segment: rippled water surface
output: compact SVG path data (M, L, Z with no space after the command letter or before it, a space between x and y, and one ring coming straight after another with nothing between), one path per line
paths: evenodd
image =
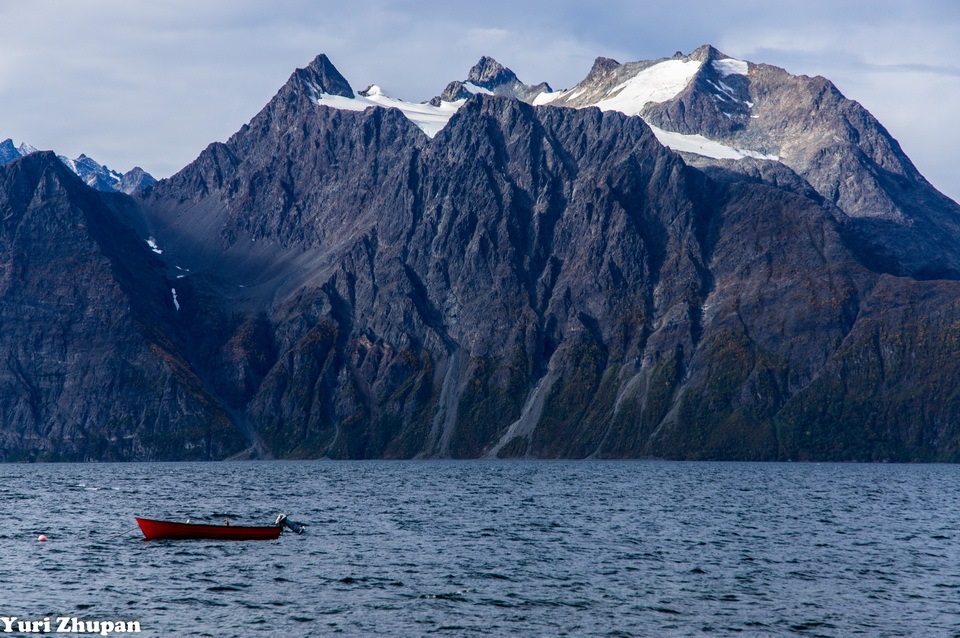
M960 636L960 468L953 466L585 462L266 462L193 464L0 465L0 616L139 620L145 635L217 636L314 635L670 636L678 635ZM260 542L142 541L133 516L196 520L232 518L238 524L269 524L280 510L309 526L307 534Z

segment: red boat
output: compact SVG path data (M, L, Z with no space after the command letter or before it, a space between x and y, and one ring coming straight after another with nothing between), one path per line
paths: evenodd
M219 525L184 523L135 518L146 540L173 539L204 539L227 540L271 540L279 537L283 529L282 523L271 526L251 526Z

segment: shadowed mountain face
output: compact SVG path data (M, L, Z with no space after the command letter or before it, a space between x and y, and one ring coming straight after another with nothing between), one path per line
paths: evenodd
M891 256L875 243L859 242L854 217L812 180L784 162L745 156L738 160L676 154L661 143L667 120L650 129L652 102L639 117L609 109L533 106L549 88L528 87L492 59L481 60L466 81L472 97L449 95L422 110L455 103L455 114L432 139L406 110L355 107L356 93L323 55L296 72L268 105L225 144L211 144L193 164L136 199L94 194L70 174L56 193L20 175L39 161L26 158L1 167L5 212L57 204L64 221L3 241L5 313L0 341L13 362L0 396L5 414L1 433L8 459L32 449L46 456L73 454L101 431L105 458L228 456L246 447L248 454L281 457L644 457L750 459L954 460L958 457L960 282L888 274ZM26 254L88 262L89 276L69 278L48 267L44 276L104 315L51 306L42 330L14 310L51 294L17 264ZM658 63L634 63L629 78L615 61L599 60L588 78L593 102L616 98L610 91ZM55 385L53 372L102 350L96 372L113 378ZM706 49L667 68L674 82L686 63L726 59ZM753 75L722 82L733 91L752 91ZM756 142L739 145L769 155L785 151ZM879 216L891 228L915 228L899 219ZM87 299L112 289L112 305ZM734 76L744 63L711 67ZM53 406L70 406L69 415L51 417ZM75 441L65 448L54 422ZM18 343L43 345L31 357ZM202 452L190 445L198 435L208 442ZM952 224L952 209L943 205L943 225ZM512 96L488 95L510 83ZM113 398L107 407L89 383ZM870 229L887 242L886 225ZM744 97L743 110L762 105Z
M215 459L247 447L220 405L180 354L172 318L172 299L163 266L124 221L137 213L128 197L103 195L86 186L51 153L36 153L0 167L0 209L4 214L0 231L0 335L3 351L0 367L0 458L7 460L40 458L86 460L145 458L168 459Z

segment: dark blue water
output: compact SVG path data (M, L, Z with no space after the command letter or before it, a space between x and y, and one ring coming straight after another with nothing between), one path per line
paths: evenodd
M636 462L280 462L195 464L0 465L0 616L138 620L145 635L215 636L312 635L670 636L675 635L960 636L960 467L936 465L727 464ZM238 524L269 524L280 510L309 525L307 534L263 542L141 541L138 532L125 535L136 515L194 521L230 517Z

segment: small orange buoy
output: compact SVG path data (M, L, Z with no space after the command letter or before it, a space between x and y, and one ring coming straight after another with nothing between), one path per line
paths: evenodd
M40 541L46 541L47 539L46 535L42 534L40 535L39 535L37 540Z

